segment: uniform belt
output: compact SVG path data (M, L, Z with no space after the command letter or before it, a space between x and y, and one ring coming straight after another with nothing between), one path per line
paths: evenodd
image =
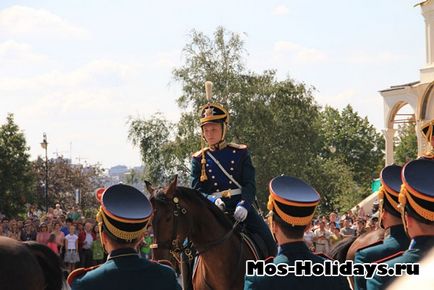
M240 195L241 193L241 189L228 189L223 191L215 192L211 194L209 194L218 198L226 197L230 198L231 196Z

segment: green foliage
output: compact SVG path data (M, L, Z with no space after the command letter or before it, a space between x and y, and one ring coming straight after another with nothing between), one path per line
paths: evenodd
M349 106L341 112L328 107L322 112L312 96L312 88L291 79L277 80L275 70L267 70L261 73L247 71L244 64L245 55L244 44L240 36L219 27L212 38L194 30L190 36L190 41L184 48L184 65L173 70L174 79L181 83L183 91L177 102L183 112L178 123L172 124L158 114L148 119L131 119L129 138L141 151L146 167L147 178L159 184L166 182L171 175L177 173L182 175L181 182L188 185L188 168L192 153L200 149L199 108L206 103L204 85L206 79L213 82L213 101L221 103L228 109L230 117L227 141L248 144L256 170L257 194L262 205L265 206L268 195L268 183L272 177L282 174L292 175L301 178L314 186L322 196L323 201L319 211L328 212L337 208L345 210L353 206L367 194L371 179L382 160L383 139L369 123L367 119L359 117ZM337 149L335 154L331 154L327 147L333 145Z
M31 164L29 160L29 154L24 135L15 122L13 114L7 114L6 123L0 126L0 212L8 216L13 216L25 210L25 203L30 203L33 201L34 177L31 170Z
M369 186L373 178L377 177L383 165L384 149L384 139L369 122L367 118L361 118L353 108L349 105L340 112L332 107L326 107L322 113L322 133L324 145L322 155L326 157L338 158L348 165L354 173L354 178L357 183L362 186ZM334 153L330 152L330 147L335 149Z
M70 160L61 156L57 158L48 160L48 206L53 207L55 203L60 203L67 208L71 208L75 203L75 194L76 190L80 190L81 200L80 205L85 215L90 217L94 217L92 209L98 208L98 204L95 197L95 190L103 185L103 169L98 165L93 165L71 164ZM45 182L45 158L38 157L33 163L33 171L36 176L37 181L36 186L37 190L36 199L37 204L41 205L45 205L45 193L43 185Z
M400 165L404 165L405 163L409 161L417 158L418 149L417 146L417 138L414 123L407 123L398 127L398 136L397 140L399 143L395 148L395 158L396 164Z

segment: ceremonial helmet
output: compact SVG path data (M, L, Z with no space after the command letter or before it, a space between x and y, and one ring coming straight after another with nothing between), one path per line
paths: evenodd
M402 172L402 180L403 184L399 196L400 209L421 222L430 224L434 224L434 185L433 181L434 173L434 162L426 159L416 159L404 165Z
M227 131L227 127L229 122L229 114L227 110L221 104L215 103L211 103L212 93L212 82L206 80L205 85L206 97L208 102L200 108L200 123L201 129L205 124L212 123L217 123L222 124L223 128L223 132L221 140L222 141L224 140ZM203 133L202 136L203 139Z

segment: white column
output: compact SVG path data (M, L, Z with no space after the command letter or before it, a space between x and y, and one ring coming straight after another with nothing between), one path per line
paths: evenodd
M386 166L390 165L394 163L394 137L396 130L392 128L388 128L384 130L383 131L383 132L385 140L385 149L386 153L385 160L385 164Z
M421 83L431 82L434 78L434 2L430 1L421 5L422 13L424 19L425 25L425 29L426 63L424 67L420 70L421 74Z

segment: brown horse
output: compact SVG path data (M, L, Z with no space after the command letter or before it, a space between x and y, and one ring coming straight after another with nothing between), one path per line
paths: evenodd
M372 244L379 242L384 240L385 230L381 228L363 234L358 237L351 237L341 241L335 245L333 249L329 253L332 258L342 263L348 260L354 261L355 256L357 251ZM354 278L350 276L349 279L353 290L354 288Z
M154 233L154 259L167 259L167 250L179 258L179 254L185 252L184 242L186 238L192 242L199 256L193 278L193 288L200 290L210 289L217 290L230 290L243 289L245 269L245 261L255 258L243 241L239 232L219 209L199 192L195 190L183 187L178 187L176 178L166 189L155 190L148 187L148 190L151 194L151 202L154 208L152 222Z

